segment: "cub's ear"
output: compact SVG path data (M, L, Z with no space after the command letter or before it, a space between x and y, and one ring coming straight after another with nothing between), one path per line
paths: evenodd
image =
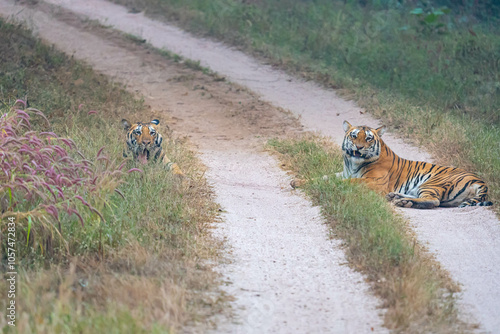
M377 133L380 138L386 131L386 126L384 126L386 125L382 126L374 130L377 132Z
M122 119L121 122L124 129L124 130L128 131L130 129L131 125L131 124L128 120L124 119Z
M348 132L352 127L352 126L349 122L345 120L343 123L343 128L345 132Z
M152 123L156 125L157 125L161 122L157 119L152 120L150 123Z

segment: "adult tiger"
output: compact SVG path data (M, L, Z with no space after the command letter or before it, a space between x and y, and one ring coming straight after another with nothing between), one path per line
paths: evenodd
M439 166L431 163L407 160L399 157L385 144L381 137L385 130L385 126L375 129L365 126L353 126L345 120L343 126L345 134L342 146L344 162L343 172L335 174L345 179L366 184L372 189L385 195L388 200L401 207L410 207L422 209L430 209L438 206L447 207L458 206L462 207L475 205L486 206L493 205L488 200L488 188L483 180L474 174L458 168Z
M173 174L180 175L184 175L179 166L175 163L171 162L161 147L163 139L158 130L159 120L155 119L149 122L139 122L132 125L128 120L122 118L122 125L127 132L126 135L126 148L123 152L124 157L127 157L131 153L134 159L138 160L145 165L151 158L155 161L161 161Z

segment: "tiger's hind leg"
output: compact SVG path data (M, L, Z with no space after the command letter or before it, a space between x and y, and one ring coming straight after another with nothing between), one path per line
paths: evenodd
M459 207L461 208L469 206L492 206L493 204L493 202L489 201L481 201L474 198L472 199L470 199L460 204Z
M494 204L490 201L488 201L488 188L482 181L478 184L476 184L472 186L475 196L472 198L466 200L459 205L459 207L476 206L490 206Z
M494 204L490 201L488 201L487 188L486 186L479 188L475 197L466 200L462 202L459 206L459 207L476 206L491 206ZM486 187L486 190L482 189Z
M440 201L442 197L444 190L437 188L424 188L419 190L419 197L414 197L404 194L399 193L391 192L386 195L386 199L394 203L394 205L401 207L421 209L431 209L440 205Z

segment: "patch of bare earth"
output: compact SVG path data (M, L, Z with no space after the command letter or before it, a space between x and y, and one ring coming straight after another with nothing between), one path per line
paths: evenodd
M214 234L225 240L227 251L226 261L218 266L226 285L224 289L235 297L232 317L219 317L217 332L244 333L280 332L315 332L352 333L385 332L378 309L379 301L371 295L363 276L348 267L339 241L328 239L328 230L319 213L319 209L311 206L310 202L290 190L288 177L279 167L278 162L263 151L263 147L268 138L301 132L301 126L291 114L262 101L259 96L237 85L186 68L93 23L84 23L72 14L64 11L54 11L42 3L33 8L22 7L8 1L0 0L0 11L4 16L10 13L30 24L38 35L66 53L86 62L96 70L126 85L127 89L142 95L151 107L151 115L125 115L132 119L157 118L171 127L177 135L188 138L200 151L202 160L207 166L206 176L212 184L222 209L221 222L215 224ZM194 327L185 330L193 332L206 330ZM118 118L116 131L121 131ZM96 6L95 11L105 10Z

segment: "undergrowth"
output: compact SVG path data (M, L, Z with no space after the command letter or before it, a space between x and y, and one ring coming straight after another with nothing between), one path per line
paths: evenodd
M145 121L152 113L143 103L86 66L67 57L42 43L20 27L0 20L0 106L2 129L0 136L0 162L2 169L0 195L1 212L0 231L2 272L7 272L9 263L6 248L9 217L16 217L16 269L18 273L16 293L16 327L9 326L5 317L0 318L0 325L4 333L159 333L177 331L183 326L197 322L207 323L208 316L219 311L224 303L224 297L217 289L218 276L207 263L217 257L218 247L208 234L208 225L217 214L217 206L212 202L210 189L202 176L203 170L193 153L178 141L165 135L163 145L169 157L181 167L188 177L186 182L181 182L159 164L141 165L139 172L136 162L122 159L125 135L118 120L122 118ZM0 293L6 297L8 286L6 280L1 280ZM8 298L0 298L0 308L7 309Z
M365 273L387 310L385 317L385 325L390 329L405 333L420 333L427 332L454 333L458 331L466 331L465 325L458 320L453 294L458 291L458 287L440 270L438 265L417 245L416 240L405 225L405 220L394 212L388 203L380 196L363 185L352 184L335 177L335 173L342 170L342 155L340 149L334 148L325 140L313 137L295 140L269 140L269 147L278 154L284 165L300 178L309 180L302 188L317 206L321 207L322 213L330 225L333 237L342 239L346 247L346 253L351 266Z
M16 106L5 112L0 119L1 135L0 134L1 159L0 163L3 172L0 176L0 200L2 204L2 219L10 217L20 222L28 220L28 226L22 238L26 240L27 247L16 255L29 257L31 252L39 250L42 255L54 255L60 252L64 255L72 254L65 236L69 226L75 223L72 216L85 228L85 224L98 225L106 222L101 212L109 199L109 195L114 191L124 196L117 188L123 181L125 161L120 164L109 159L104 153L104 146L99 150L96 157L90 160L85 158L71 139L61 137L50 131L37 131L32 129L30 113L45 119L50 128L50 123L41 111L26 107L25 101L17 100ZM128 172L141 170L132 168Z

